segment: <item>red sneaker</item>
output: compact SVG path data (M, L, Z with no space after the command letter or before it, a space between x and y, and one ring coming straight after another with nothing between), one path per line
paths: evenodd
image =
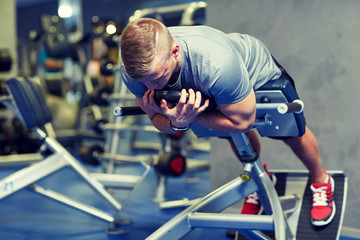
M254 192L245 198L243 208L242 206L241 214L260 215L262 214L263 210L263 208L259 200L258 196L256 192Z
M264 209L259 200L259 198L256 191L245 198L243 208L242 206L241 214L260 215L262 214ZM263 163L264 168L268 174L274 185L275 187L276 181L276 176L272 174L267 170L267 166L265 162L264 165Z
M335 203L333 197L334 187L334 180L329 174L325 183L313 183L310 187L313 192L313 202L311 212L311 221L314 226L324 226L331 222L335 215L336 209Z

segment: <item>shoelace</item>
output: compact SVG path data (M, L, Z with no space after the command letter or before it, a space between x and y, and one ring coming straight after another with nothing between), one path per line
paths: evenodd
M258 196L256 192L253 193L249 195L248 196L245 202L248 203L258 204L259 197Z
M314 194L313 195L313 206L326 206L327 204L327 196L326 192L327 186L319 187L320 188L315 188L312 186L311 185L311 190L312 190Z

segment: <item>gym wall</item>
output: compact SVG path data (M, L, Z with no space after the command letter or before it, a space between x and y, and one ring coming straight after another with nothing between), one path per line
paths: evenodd
M305 113L307 124L314 133L318 140L322 161L324 168L332 170L343 170L348 178L348 195L344 223L345 227L360 229L360 199L358 195L360 160L360 127L356 124L360 123L360 116L357 105L360 100L359 94L360 84L359 78L360 74L360 30L359 26L360 18L360 0L345 0L341 1L333 0L324 1L318 0L307 1L289 0L254 0L250 1L242 0L207 0L207 24L226 32L239 32L253 35L264 42L277 60L284 66L295 81L298 92L305 104ZM216 187L238 176L241 166L232 153L226 141L218 139L211 139L212 150L210 158L212 166L212 187ZM269 169L305 169L302 164L285 144L279 141L262 138L262 150L261 155L262 161L268 163Z
M6 79L17 75L17 64L16 41L16 31L15 25L16 27L15 10L15 2L7 0L0 0L0 30L1 34L0 41L0 49L4 49L8 50L12 59L12 63L10 71L2 72L0 70L0 79Z

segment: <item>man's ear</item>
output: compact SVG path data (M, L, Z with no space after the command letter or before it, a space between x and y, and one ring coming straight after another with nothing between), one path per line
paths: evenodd
M176 58L180 53L179 45L178 45L174 42L172 46L172 50L171 48L172 53Z

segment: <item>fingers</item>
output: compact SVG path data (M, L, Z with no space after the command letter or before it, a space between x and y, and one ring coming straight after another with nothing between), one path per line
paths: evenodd
M208 106L209 106L210 102L209 98L208 100L207 98L204 103L200 108L199 106L199 112L201 112L205 111Z
M155 96L155 92L153 91L147 90L144 95L143 97L143 101L144 105L146 108L156 112L161 112L161 109L157 102L156 103Z
M188 101L187 103L189 108L193 108L194 105L196 100L197 96L194 91L193 89L189 89L189 96Z
M160 103L160 106L164 114L165 113L169 110L169 108L167 102L165 99L162 99Z
M202 95L200 91L195 92L193 89L185 90L187 89L182 89L180 98L177 104L173 105L166 101L165 99L161 100L160 104L156 103L155 98L155 91L146 91L143 98L144 105L148 108L156 112L161 113L165 115L174 122L183 123L191 123L196 117L198 115L204 111L209 105L209 100L206 100L202 106Z
M153 101L153 97L152 97L154 93L152 91L148 90L149 91L146 91L143 97L143 102L146 107L151 107Z
M202 98L202 96L200 92L198 90L196 93L196 100L194 106L194 108L199 108L201 104Z
M156 101L155 100L155 91L150 91L149 98L149 104L152 105L156 104L157 105Z
M149 103L149 97L150 91L148 91L150 90L146 91L143 97L143 103L146 108L148 107Z
M186 104L187 100L187 95L188 95L186 90L184 89L182 89L180 98L177 105L181 108Z
M195 92L193 89L189 89L188 92L188 99L186 102L186 94L185 96L186 90L183 89L182 92L181 97L179 101L180 106L179 106L183 111L184 112L188 113L190 111L195 111L195 112L199 111L201 112L205 110L209 105L210 101L208 100L204 101L204 103L202 106L202 95L200 91Z
M181 97L179 101L179 103L184 104L179 106L181 107L184 106L184 111L191 111L193 108L196 101L196 95L193 89L189 89L188 92L188 94L184 88L181 93Z

